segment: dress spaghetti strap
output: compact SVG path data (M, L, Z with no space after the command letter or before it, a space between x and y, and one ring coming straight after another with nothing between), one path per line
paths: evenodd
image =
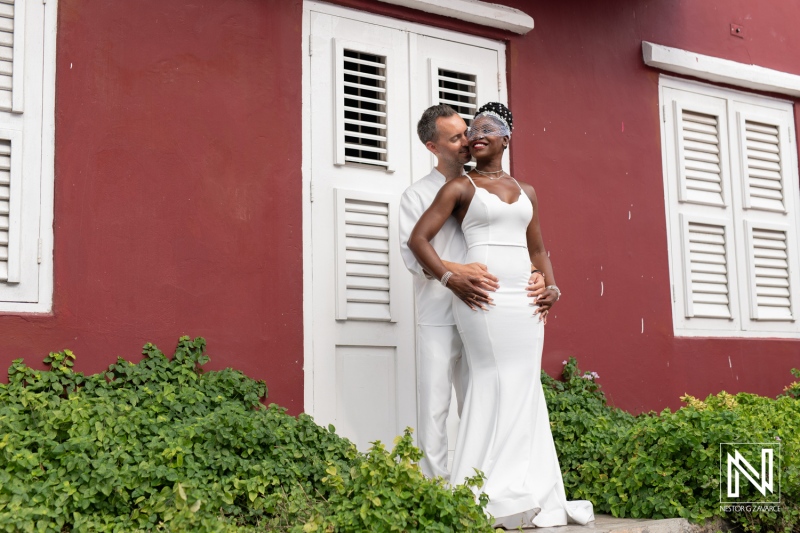
M479 188L477 186L469 175L470 174L463 174L467 177L472 184L475 189Z
M513 180L514 180L521 192L522 193L524 194L524 191L520 185L517 181L516 179L509 175L509 177Z

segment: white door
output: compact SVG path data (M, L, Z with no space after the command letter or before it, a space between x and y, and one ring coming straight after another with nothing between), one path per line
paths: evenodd
M353 440L363 451L377 438L388 445L407 426L416 427L415 324L412 280L399 255L397 213L400 195L413 181L427 174L435 162L416 137L416 123L424 108L441 101L459 102L459 112L469 118L479 103L504 98L504 80L498 76L504 60L501 43L491 43L495 49L474 46L409 31L406 23L315 3L308 13L309 41L307 127L306 143L309 194L306 206L310 257L304 273L312 278L306 298L306 352L311 358L305 409L320 425L334 424L338 433Z
M410 34L411 101L412 117L419 117L427 107L442 103L450 105L470 124L475 113L480 106L491 101L505 100L504 79L501 75L504 58L503 50L485 48L423 35ZM418 142L412 151L414 175L415 180L425 176L436 163L436 158ZM452 463L459 422L454 389L447 422L449 454L447 463ZM504 165L508 170L508 152L504 159Z
M311 13L311 195L314 386L313 415L318 424L334 423L338 432L354 441L362 449L378 438L390 446L394 437L406 426L415 426L415 393L414 330L412 285L399 256L397 229L397 205L410 177L406 34L398 30L320 13Z

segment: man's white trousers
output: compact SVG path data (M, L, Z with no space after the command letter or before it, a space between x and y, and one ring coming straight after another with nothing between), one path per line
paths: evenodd
M435 326L417 325L417 360L418 444L424 455L420 463L423 474L428 477L442 476L449 481L449 472L447 468L448 452L447 418L451 401L451 387L455 387L458 412L460 416L467 387L468 373L466 358L462 358L462 342L455 325L447 326Z

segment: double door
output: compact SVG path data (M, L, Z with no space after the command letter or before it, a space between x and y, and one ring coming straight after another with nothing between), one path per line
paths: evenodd
M321 425L334 424L338 433L353 440L362 450L378 438L389 446L406 426L416 427L416 377L414 295L411 275L406 269L399 254L397 216L400 195L413 181L428 174L435 161L416 136L416 124L423 111L432 104L449 103L468 121L480 104L504 98L504 45L444 32L322 4L308 4L309 56L306 71L306 161L304 180L309 188L305 205L305 274L310 293L305 296L306 392L305 410Z

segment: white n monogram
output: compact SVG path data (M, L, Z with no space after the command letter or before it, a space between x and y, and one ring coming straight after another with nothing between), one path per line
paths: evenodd
M767 488L773 494L773 448L762 448L761 453L761 472L760 476L754 467L742 456L738 450L734 450L734 456L727 452L727 493L728 497L739 497L739 491L740 473L744 475L757 490L765 497Z

